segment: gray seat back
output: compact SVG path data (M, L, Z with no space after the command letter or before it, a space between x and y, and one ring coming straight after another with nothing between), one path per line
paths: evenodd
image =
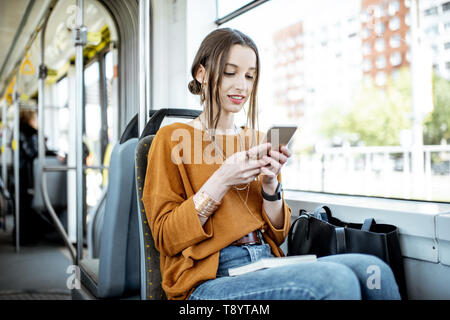
M105 211L101 237L99 269L97 292L97 298L121 297L133 294L139 291L140 284L139 279L139 246L138 223L136 213L137 209L134 162L135 151L138 139L132 138L121 144L117 143L113 149L110 163L108 189L105 201Z
M138 205L139 209L138 213L140 222L139 227L141 261L141 300L157 300L166 299L165 293L161 286L160 255L156 249L150 228L148 223L144 206L142 200L143 191L147 166L147 157L154 135L149 135L140 140L136 148L136 183L138 199Z
M67 207L67 172L61 171L57 171L55 172L50 172L46 173L47 185L47 190L50 201L55 210L64 209ZM38 211L46 211L47 209L43 200L42 191L42 185L38 157L33 162L34 190L35 193L32 202L31 207ZM56 156L45 156L45 166L61 166Z
M88 248L88 252L89 258L94 259L99 259L100 249L101 237L103 226L103 220L105 212L105 201L107 192L107 188L105 188L96 206L92 209L92 213L87 232Z

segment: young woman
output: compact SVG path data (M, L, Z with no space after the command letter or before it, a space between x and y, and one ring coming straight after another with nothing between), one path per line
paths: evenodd
M193 79L189 84L190 92L199 96L204 109L200 116L189 123L175 123L162 127L153 140L148 157L148 165L143 193L143 200L157 250L160 252L162 285L169 299L399 299L399 293L391 270L384 262L374 256L354 254L345 254L319 258L317 262L305 263L268 269L230 277L227 269L251 263L265 257L281 257L283 253L279 246L283 243L290 227L291 210L282 197L280 171L292 153L285 147L273 151L269 143L260 143L262 135L257 129L257 116L256 99L260 65L257 47L249 37L236 30L226 28L213 31L204 39L194 60L191 71ZM379 266L381 286L368 286L368 266ZM235 114L246 111L247 125L241 128L234 126ZM248 100L248 111L243 107Z

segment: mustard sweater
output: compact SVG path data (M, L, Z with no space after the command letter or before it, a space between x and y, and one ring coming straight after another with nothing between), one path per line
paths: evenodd
M214 157L214 145L209 141L207 133L184 123L175 123L160 128L151 145L148 156L148 163L142 199L157 250L160 252L160 263L162 278L162 286L166 293L168 299L187 299L196 287L203 282L215 278L218 266L220 250L250 232L260 229L275 256L285 255L279 247L287 235L290 225L291 210L283 199L284 225L283 229L276 229L271 223L263 208L263 200L261 194L261 184L259 180L251 182L246 207L245 202L247 190L238 191L231 187L223 198L221 205L202 227L193 202L193 196L209 178L221 165L221 156ZM251 129L242 129L240 141L238 135L218 135L216 144L221 145L226 158L237 151L243 141L247 150L250 146Z

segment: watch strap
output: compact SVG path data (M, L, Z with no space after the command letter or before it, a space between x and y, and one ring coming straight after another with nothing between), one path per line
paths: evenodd
M282 186L280 182L279 181L276 189L275 194L271 195L270 195L265 192L264 191L262 187L261 189L261 193L263 198L268 201L276 201L281 199L281 188Z

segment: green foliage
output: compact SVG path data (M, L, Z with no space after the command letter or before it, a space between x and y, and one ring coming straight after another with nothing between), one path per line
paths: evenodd
M411 125L410 115L411 111L410 75L409 70L405 69L400 71L399 75L395 81L389 80L385 90L373 86L362 88L355 98L354 103L347 113L339 112L339 108L335 107L329 108L324 114L321 131L327 138L339 137L352 143L360 142L367 146L394 145L400 145L400 139L399 134L401 129L409 129Z
M442 139L449 141L450 139L450 81L447 80L436 75L433 75L433 98L434 110L424 119L424 144L430 145L435 144L440 144Z

